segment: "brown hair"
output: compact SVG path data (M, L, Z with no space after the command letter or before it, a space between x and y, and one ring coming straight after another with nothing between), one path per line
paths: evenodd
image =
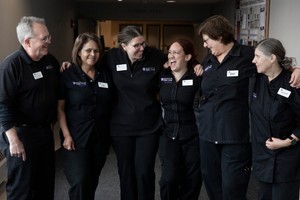
M120 33L118 35L118 42L120 46L122 43L127 44L134 38L139 36L143 36L139 27L135 26L126 26L126 27L122 29Z
M83 34L79 34L74 43L73 49L72 52L72 62L77 65L80 66L82 65L82 61L80 57L78 56L78 52L82 49L84 44L91 40L95 42L100 50L99 51L103 50L101 48L101 44L100 39L96 34L92 33L81 33ZM99 59L97 63L98 63L100 59ZM101 51L100 54L101 56Z
M221 43L225 44L225 45L229 43L234 41L234 31L233 27L229 21L229 20L224 17L220 15L215 15L205 20L200 26L198 30L198 35L201 37L205 34L209 36L209 38L213 39L214 40L219 40L221 37Z
M191 55L191 59L188 62L188 67L190 68L194 67L194 66L197 62L196 57L195 50L192 42L186 39L180 39L176 40L172 43L177 43L182 47L184 52L186 55L190 54Z

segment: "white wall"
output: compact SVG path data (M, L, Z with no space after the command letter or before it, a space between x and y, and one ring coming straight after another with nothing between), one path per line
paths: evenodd
M298 66L300 66L300 21L299 23L300 15L300 0L270 0L270 17L269 32L269 36L280 40L283 44L287 52L287 56L296 57L297 59Z

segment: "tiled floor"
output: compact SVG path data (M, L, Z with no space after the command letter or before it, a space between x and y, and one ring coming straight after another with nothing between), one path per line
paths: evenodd
M5 200L6 199L5 186L5 182L2 182L0 185L0 200Z

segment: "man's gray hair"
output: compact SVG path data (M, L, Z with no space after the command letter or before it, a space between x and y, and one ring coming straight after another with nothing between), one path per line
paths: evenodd
M45 20L42 18L40 18L32 16L26 16L22 17L16 28L16 30L19 43L22 44L25 38L28 37L33 37L34 35L32 27L32 24L35 23L44 24L45 26Z

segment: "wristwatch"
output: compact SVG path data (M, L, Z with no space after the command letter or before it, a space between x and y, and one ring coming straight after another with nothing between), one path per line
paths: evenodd
M297 144L297 140L294 138L290 136L287 138L291 140L291 145L293 146Z

